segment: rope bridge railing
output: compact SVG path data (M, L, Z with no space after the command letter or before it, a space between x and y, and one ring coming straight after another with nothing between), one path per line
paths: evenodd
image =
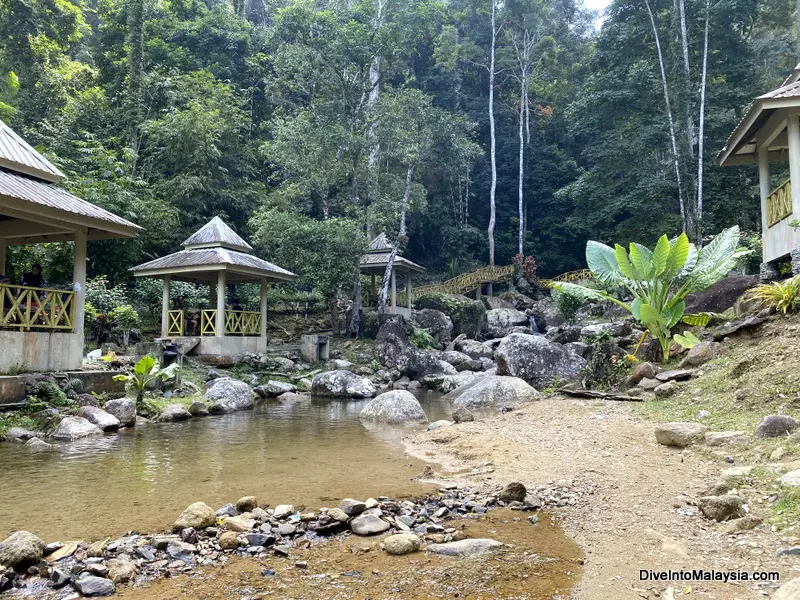
M75 292L71 291L47 289L4 284L0 284L0 327L17 329L21 331L38 330L61 331L74 332L75 298Z
M492 266L482 267L456 277L438 284L434 284L416 287L412 293L415 298L428 293L463 294L471 290L477 289L480 285L488 283L497 283L506 279L512 275L514 271L513 265L507 266Z
M552 288L554 283L571 283L585 281L590 281L594 276L590 269L584 269L582 270L569 272L562 274L550 279L539 279L538 283L541 287Z

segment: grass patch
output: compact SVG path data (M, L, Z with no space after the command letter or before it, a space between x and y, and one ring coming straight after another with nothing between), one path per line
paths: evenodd
M780 530L793 529L800 521L800 487L783 488L781 496L772 506L772 523Z
M37 430L37 423L32 419L30 417L19 412L12 412L8 413L0 413L0 436L4 436L8 429L15 427L20 427L26 429L33 430Z

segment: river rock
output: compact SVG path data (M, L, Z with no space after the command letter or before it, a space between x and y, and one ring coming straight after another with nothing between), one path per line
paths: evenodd
M126 558L121 557L118 557L107 560L108 573L108 577L114 584L125 583L135 578L137 573L135 563Z
M486 376L476 381L453 400L453 405L455 409L464 408L471 410L502 407L540 399L540 393L523 380L517 377L494 375L496 376Z
M253 511L258 505L256 496L246 496L241 498L236 502L235 507L236 511L240 513L245 513Z
M520 325L527 325L529 320L528 316L524 313L514 308L495 308L486 312L486 317L487 329L489 336L496 338L501 338L505 336L512 327Z
M104 431L116 431L120 426L120 421L115 417L99 407L89 406L83 406L78 411L78 416L84 418Z
M227 410L232 411L247 409L253 407L253 392L250 386L245 382L229 377L222 377L213 380L209 388L206 392L205 396L211 403L224 405Z
M222 550L233 550L237 548L239 544L238 541L238 534L234 531L226 531L221 534L218 540L218 544Z
M468 370L473 371L478 371L482 369L482 364L480 360L471 358L469 355L455 350L441 352L441 359L455 367L456 371L464 371Z
M451 341L453 329L453 322L448 316L439 310L429 308L425 308L420 310L413 310L411 317L411 325L416 328L426 329L432 337L434 341L434 347L441 350L445 348Z
M350 525L352 530L356 535L363 536L367 536L382 533L390 528L390 524L376 516L368 513L363 513L352 520Z
M62 419L51 436L57 440L72 441L89 436L102 434L102 430L98 427L83 417L74 416L70 416Z
M744 501L742 497L732 494L725 494L718 496L707 496L699 498L698 505L703 515L708 519L719 522L743 517L747 514L744 509Z
M44 542L36 536L29 532L25 531L16 531L6 538L0 545L0 565L12 568L30 565L38 563L42 558L45 546Z
M247 532L252 530L256 523L255 519L242 515L237 516L230 516L225 518L222 523L223 526L232 531L239 532Z
M761 420L756 427L755 431L757 436L766 438L773 437L780 437L792 432L796 429L798 424L796 420L787 415L768 415Z
M288 392L297 392L297 387L290 383L274 380L270 380L265 384L256 389L256 392L265 397L277 397Z
M695 442L701 442L704 438L707 427L698 423L684 422L674 422L662 424L655 429L655 437L657 442L662 445L683 448Z
M478 379L486 376L486 372L481 372L477 373L469 371L465 371L452 375L429 375L422 378L422 383L429 388L434 388L446 394L458 389Z
M628 386L634 386L640 383L644 379L654 380L657 373L657 368L651 363L645 362L637 365L632 375L628 378L627 383Z
M492 359L494 354L492 348L474 339L462 339L455 344L455 349L465 354L471 358L479 360L482 358Z
M480 556L497 553L503 549L504 545L500 542L490 539L474 539L470 538L453 542L437 544L427 544L426 551L439 555L467 558L476 556Z
M465 334L470 337L475 337L480 333L484 320L485 308L480 301L461 295L433 293L428 293L414 299L414 305L419 309L433 309L444 313L451 321L453 325L452 334L454 336Z
M85 597L109 596L114 594L116 590L115 584L111 580L101 577L83 574L73 581L73 587Z
M281 504L276 506L273 512L274 518L278 519L282 519L287 517L294 513L295 509L293 505L289 504Z
M730 520L721 529L722 533L731 534L751 530L763 523L761 518L749 514L744 517Z
M772 597L772 600L796 600L800 599L800 576L792 579L780 586Z
M499 500L506 503L517 502L523 502L527 494L526 486L519 482L511 482L504 487L499 496Z
M348 522L349 518L348 514L339 508L332 508L327 510L327 515L336 521L340 523Z
M451 421L447 420L438 420L429 424L427 428L428 431L432 431L437 429L447 427L455 424Z
M52 450L57 447L52 444L47 443L37 437L33 437L28 440L25 445L32 450L40 451L41 450Z
M452 418L455 424L456 423L471 422L475 420L473 413L470 410L463 406L459 406L453 411Z
M320 396L346 398L370 398L374 396L376 392L375 386L369 379L344 370L337 370L325 372L318 374L313 378L311 390L312 395Z
M386 553L392 555L404 555L419 551L421 544L421 540L416 534L410 533L402 533L389 536L383 540L383 548Z
M672 380L656 386L653 390L654 394L657 399L665 399L670 397L676 393L679 389L679 384L676 380Z
M193 418L190 412L180 404L175 403L165 406L155 420L158 422L176 422L183 421Z
M189 406L188 412L194 417L204 417L209 415L209 409L208 405L204 402L199 400L194 402Z
M187 507L181 514L173 525L173 531L178 532L186 528L192 528L198 530L213 526L216 521L216 512L209 506L202 502L195 502Z
M134 427L136 420L136 406L134 401L126 398L113 399L106 402L104 407L105 411L117 418L121 427Z
M581 337L587 338L591 338L601 334L608 334L614 337L623 337L629 335L632 329L630 321L617 321L615 322L597 323L588 325L581 328L580 333Z
M367 508L366 503L361 501L350 498L345 498L340 502L339 509L347 515L351 517L356 516L364 512Z
M498 367L497 374L518 377L535 386L547 387L558 381L563 382L577 379L586 365L586 360L572 353L561 345L549 341L543 336L514 333L503 339L497 347L495 354Z
M698 367L712 360L718 356L720 345L718 342L708 341L697 344L690 349L681 363L681 367Z
M782 485L794 487L800 486L800 469L795 469L797 470L790 471L782 475L779 479L779 481Z
M33 431L19 427L12 427L7 430L5 436L8 441L16 441L21 442L29 440L37 436Z
M732 444L747 444L749 440L746 432L742 431L725 431L721 432L707 432L705 435L705 441L706 445L714 447L722 446Z
M427 418L417 398L409 392L404 390L393 390L379 395L368 403L359 414L360 419L389 424L399 424L425 422Z

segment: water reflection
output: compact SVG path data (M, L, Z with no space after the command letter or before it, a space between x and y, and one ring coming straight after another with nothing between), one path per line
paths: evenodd
M262 502L305 504L317 508L324 499L346 496L365 497L378 494L403 495L418 493L424 489L411 479L422 470L422 463L405 457L399 440L424 424L411 428L363 427L357 416L368 400L344 401L305 397L293 403L265 402L254 410L172 424L156 424L61 445L58 452L33 452L21 445L0 443L0 511L3 515L0 537L19 528L32 531L48 539L88 539L120 534L129 529L154 530L166 529L185 506L199 499L216 506L248 494L256 494ZM449 403L432 394L420 394L421 403L430 421L449 417Z

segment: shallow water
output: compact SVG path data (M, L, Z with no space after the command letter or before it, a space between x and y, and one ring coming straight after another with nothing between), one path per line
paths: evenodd
M260 503L307 505L313 510L347 496L362 498L377 495L400 497L422 493L428 488L414 480L425 464L404 455L401 438L424 427L364 427L357 415L368 401L307 398L294 403L265 402L251 411L194 419L185 423L155 424L61 445L58 452L34 452L19 444L0 443L0 538L20 528L33 532L47 541L80 539L89 540L119 535L128 530L155 531L167 529L187 505L200 499L215 508L246 495L256 495ZM450 403L429 392L418 396L430 422L450 416Z

